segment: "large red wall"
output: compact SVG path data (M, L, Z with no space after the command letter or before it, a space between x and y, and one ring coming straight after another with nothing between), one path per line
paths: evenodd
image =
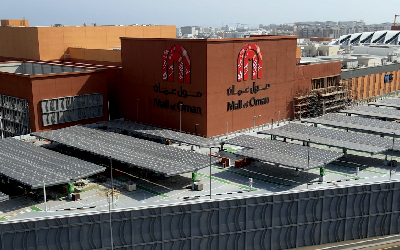
M137 121L137 111L138 109L139 122L151 124L168 128L179 129L179 117L180 113L175 107L175 110L162 108L158 107L154 107L154 98L162 100L168 99L170 106L181 101L186 105L194 105L201 108L201 114L193 114L182 111L182 130L193 132L195 124L200 124L197 128L197 133L206 135L206 103L207 65L207 40L201 40L153 39L122 39L121 44L123 49L122 58L123 65L122 72L122 81L119 85L119 94L120 92L119 104L121 116L130 121ZM177 44L182 46L189 52L191 63L191 83L179 83L178 78L178 67L175 62L175 73L174 82L163 81L162 76L163 53L168 46ZM160 84L162 90L167 90L171 92L173 89L180 90L180 86L191 95L195 95L198 91L202 93L202 97L189 97L183 98L176 95L166 95L162 93L154 92L154 85Z
M270 123L272 119L285 119L291 116L291 105L292 95L291 91L295 83L296 47L296 38L292 37L264 37L260 38L255 38L209 42L207 51L208 57L208 66L207 116L208 136L223 134L227 132L227 121L230 132L252 127L254 124L254 116L262 116L255 118L256 125ZM262 71L262 77L259 79L251 79L252 66L249 62L249 80L237 82L237 73L238 55L240 51L246 44L254 44L258 45L261 51L263 60ZM228 102L241 100L244 102L248 101L253 97L260 99L266 97L270 98L268 104L227 111L227 106ZM260 91L255 94L247 93L240 95L228 95L226 90L234 84L237 92L238 88L242 90L253 86L253 82L261 88L267 84L271 85L269 89Z
M293 98L297 87L311 87L311 78L332 75L336 73L340 74L340 66L331 70L328 64L321 66L296 66L296 37L290 36L268 36L246 39L199 40L185 39L149 39L121 38L122 52L122 81L119 85L119 100L121 116L130 121L136 121L179 130L180 112L176 109L156 107L153 99L169 100L169 105L175 104L182 100L183 104L201 108L201 114L182 112L182 130L193 133L197 123L197 132L208 137L226 133L228 124L230 132L252 127L254 120L254 116L262 115L256 119L256 125L270 123L272 119L285 119L293 116ZM162 81L163 52L170 45L179 45L185 48L190 56L191 66L191 83L178 83L178 64L174 63L175 73L174 82ZM249 80L237 82L237 67L239 51L247 44L255 44L259 46L263 59L262 77L258 79L251 79L252 65L249 61ZM243 104L253 97L260 99L266 97L270 98L268 104L232 110L227 110L228 102L243 100ZM271 87L254 94L246 93L240 95L228 95L227 90L234 85L237 90L252 87L253 83L261 88L267 84ZM154 91L154 86L159 84L164 91L172 92L181 88L187 90L189 95L195 95L200 91L201 97L189 96L185 98L172 94L165 95ZM302 76L307 73L306 79Z
M72 73L64 74L58 74L53 76L49 75L39 75L31 76L33 98L30 104L31 122L30 120L32 132L39 131L44 131L58 129L79 124L88 124L100 121L108 120L107 97L107 92L106 71L102 69L101 71ZM88 94L92 94L94 93L103 93L103 117L83 120L68 123L64 123L48 126L43 126L41 112L41 108L40 101L46 99L50 99L62 97ZM31 111L33 107L33 112Z
M32 132L37 132L62 128L79 124L87 124L108 119L107 100L107 92L106 71L102 70L103 71L71 73L65 73L46 75L26 75L6 73L0 73L0 94L11 96L28 100L30 118L30 126ZM104 116L100 118L96 118L67 123L65 123L49 126L43 126L42 121L40 101L44 99L50 99L69 96L88 94L103 93L103 110Z

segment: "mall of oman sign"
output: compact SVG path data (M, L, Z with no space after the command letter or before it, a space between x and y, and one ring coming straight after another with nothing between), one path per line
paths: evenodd
M176 62L178 66L178 79L179 83L191 83L191 65L189 53L187 51L183 46L177 45L171 45L166 48L163 54L162 75L163 81L174 82L174 62ZM175 110L197 114L201 114L201 107L187 105L182 101L175 103L170 103L170 100L166 99L154 98L154 106L167 109ZM174 88L170 90L167 88L163 88L159 82L158 84L154 85L153 88L154 92L164 94L165 96L172 95L176 95L182 98L192 97L197 98L202 96L202 92L198 92L195 94L189 94L182 84L179 88Z
M260 48L255 44L246 44L240 51L238 56L237 65L237 81L239 82L248 80L249 68L249 62L252 62L252 74L251 79L261 79L262 77L263 64L262 59L262 54ZM255 106L264 105L269 103L269 97L255 98L257 97L252 97L248 100L244 101L241 99L237 101L231 101L227 103L227 111L236 110ZM261 91L269 89L270 84L266 84L262 86L256 85L256 82L253 82L251 87L249 86L243 89L239 89L235 92L235 85L233 85L227 89L227 95L236 95L240 96L246 93L255 94Z

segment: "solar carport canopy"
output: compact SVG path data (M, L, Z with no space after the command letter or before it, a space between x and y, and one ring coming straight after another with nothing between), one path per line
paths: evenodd
M159 139L168 139L175 142L179 142L202 147L206 147L215 146L219 145L219 142L212 139L206 138L199 136L175 131L168 129L152 127L152 126L125 121L117 120L112 121L104 121L96 123L105 126L109 128L114 128L127 131L131 133Z
M368 105L375 106L382 106L387 107L400 108L400 98L392 98L390 99L386 99L376 102L372 102L368 103Z
M370 117L376 117L380 118L396 120L400 120L400 110L388 108L383 108L368 106L356 106L352 108L347 110L342 110L339 112L344 113L358 115Z
M0 140L0 174L23 184L29 186L33 189L43 187L43 183L47 186L62 184L90 176L97 173L103 172L105 168L91 163L68 156L25 142L11 138Z
M391 148L392 143L391 139L374 136L329 129L303 125L292 123L276 129L258 132L260 134L265 134L303 141L324 145L363 152L373 153L373 154L381 152Z
M310 157L311 164L309 168L323 166L343 156L343 153L335 151L303 146L291 143L287 143L275 140L270 140L248 135L241 135L225 141L225 143L256 149L258 150L244 150L243 152L253 152L258 155L258 151L262 151L264 159L258 158L260 160L264 160L269 162L287 166L305 169L307 166L307 158ZM234 154L242 155L242 151Z
M363 131L369 133L380 134L384 134L389 136L395 134L400 136L400 123L385 121L357 116L347 116L338 114L330 113L317 118L313 118L302 120L305 122L319 124L326 126L359 131Z
M0 202L7 201L9 198L9 196L5 194L0 192Z
M210 162L209 156L192 151L182 149L175 147L153 142L102 130L80 126L74 126L70 127L46 132L32 133L33 135L63 144L98 155L108 157L115 160L133 165L141 168L168 176L178 175L184 173L194 172L202 168L209 166ZM213 159L211 163L217 163L220 159Z
M326 164L310 160L309 162L305 159L283 154L271 152L268 152L264 150L258 149L245 149L239 152L235 152L234 154L242 157L250 158L258 160L277 164L289 167L302 169L307 170L309 169L322 167Z

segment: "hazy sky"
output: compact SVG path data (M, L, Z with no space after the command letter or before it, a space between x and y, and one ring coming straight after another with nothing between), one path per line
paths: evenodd
M181 0L96 0L15 0L7 1L0 1L0 19L28 19L31 26L47 26L58 23L66 25L81 25L85 23L110 24L163 24L182 26L188 25L209 26L219 27L223 25L237 26L233 23L244 23L251 27L255 27L259 24L275 24L290 23L301 21L334 21L363 20L368 24L374 23L393 22L394 14L400 14L400 0L383 0L379 1L373 0L336 0L332 1L320 0L279 0L275 1L265 0L199 0L195 1L189 0L185 1Z

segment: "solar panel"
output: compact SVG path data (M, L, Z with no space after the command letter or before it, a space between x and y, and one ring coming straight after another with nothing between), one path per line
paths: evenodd
M338 114L330 113L317 118L312 118L303 120L303 122L313 123L328 126L348 129L368 132L373 133L386 134L384 135L392 136L394 132L396 135L400 135L400 124L392 122L379 120L377 119L373 119L357 116L347 116Z
M0 192L0 202L3 202L8 200L9 198L9 196L5 194Z
M327 164L338 159L343 156L343 153L334 151L310 147L305 147L297 144L287 143L275 140L266 140L258 137L247 135L241 135L231 139L224 141L229 144L252 148L263 150L265 154L269 154L273 153L291 157L307 159L309 155L311 161L318 162L321 164L319 165ZM279 162L273 161L276 163L281 163ZM279 158L275 159L278 160Z
M359 115L372 117L376 117L388 119L400 119L400 110L388 108L383 108L368 106L356 106L350 109L344 110L339 111L342 113L345 113Z
M364 152L377 153L390 149L392 145L391 139L362 134L352 133L330 129L320 128L291 123L276 129L258 132L260 134L264 134L271 135L303 141L309 141L316 144L331 146L341 148Z
M167 129L162 128L158 128L142 124L135 123L131 122L118 120L112 121L104 121L96 123L105 126L109 128L115 128L127 131L132 133L155 138L162 139L168 139L175 142L179 142L202 147L218 146L219 142L212 139L206 138L200 136L183 133Z
M400 99L398 98L391 98L387 99L381 100L377 102L373 102L367 104L369 105L376 106L382 106L389 107L400 108Z
M118 161L126 163L158 173L168 176L178 175L184 173L194 172L202 168L209 166L210 162L209 156L192 151L182 149L175 147L136 138L102 130L80 126L73 126L68 128L38 133L32 133L33 135L73 147L85 151L95 154L111 158ZM219 163L219 159L212 158L211 164Z
M323 167L325 164L321 162L318 162L310 160L308 163L307 159L292 156L278 153L268 152L264 150L258 149L245 149L239 152L234 152L233 154L240 156L259 160L267 162L276 163L285 166L307 170L309 169Z
M7 138L0 141L0 174L8 177L34 189L42 187L44 182L46 186L61 184L93 175L97 173L103 172L105 168L91 163L68 156L25 142L11 138Z

